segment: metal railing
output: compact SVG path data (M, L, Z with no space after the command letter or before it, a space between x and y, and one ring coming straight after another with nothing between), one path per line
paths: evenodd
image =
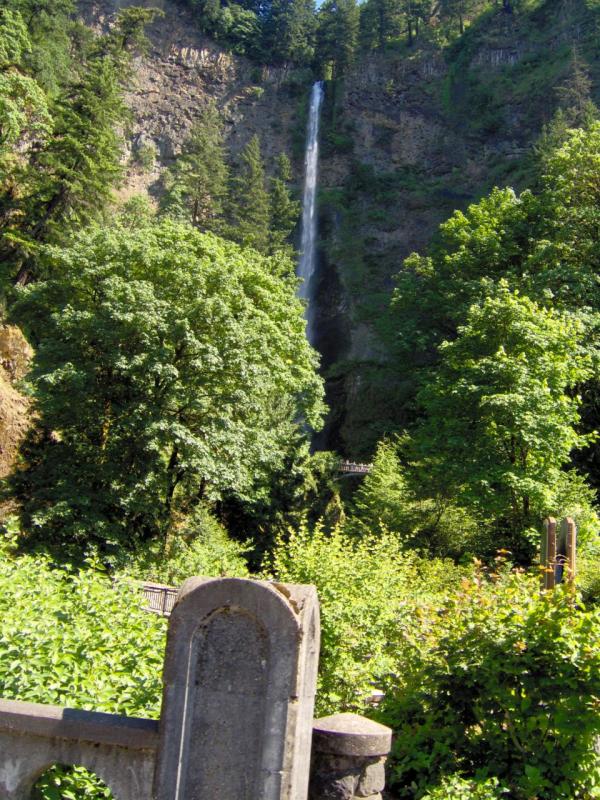
M170 586L154 583L143 583L141 586L144 597L147 602L144 610L164 616L170 616L172 610L179 590Z
M342 461L339 465L338 472L345 474L367 474L371 469L372 465L370 464L353 462L349 461Z

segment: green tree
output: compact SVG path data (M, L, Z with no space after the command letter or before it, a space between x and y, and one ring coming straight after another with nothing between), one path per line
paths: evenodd
M597 311L600 307L600 288L595 277L600 270L600 252L597 246L597 231L600 224L600 188L595 177L600 169L600 123L594 122L586 129L568 131L564 142L544 156L539 194L524 191L520 196L511 189L496 189L465 211L457 211L442 225L428 255L411 255L398 275L392 306L391 324L397 332L397 370L413 377L415 389L438 359L440 342L454 339L471 305L482 301L502 278L540 304L580 315L586 326L588 347L593 350L597 344Z
M163 201L163 207L169 212L190 222L201 230L210 230L218 232L223 226L224 207L227 196L228 168L225 161L223 140L224 134L220 113L212 100L206 105L198 121L194 124L189 137L184 144L181 155L177 158L166 179L167 192Z
M230 201L232 225L230 231L231 238L243 245L252 247L264 254L269 248L271 214L269 196L266 186L265 171L261 154L259 137L254 135L241 153L240 164L233 177Z
M10 259L18 268L15 282L25 284L37 275L36 254L39 243L59 240L75 229L97 218L111 196L113 186L123 173L120 161L122 137L117 131L117 124L124 121L126 112L118 74L110 59L93 60L80 81L76 83L60 98L54 111L54 128L52 137L39 153L34 154L30 168L29 194L21 200L23 223L21 230L13 232L12 241L16 243Z
M403 30L402 14L399 0L368 0L360 6L359 40L362 48L367 50L384 48L387 41L398 38Z
M598 110L592 100L592 83L589 68L580 55L578 48L573 47L569 67L569 74L557 90L559 101L559 107L564 113L569 127L587 126L598 117Z
M26 55L31 51L31 44L27 30L20 14L6 9L0 11L0 220L3 216L3 211L11 208L19 191L20 166L25 157L25 152L48 135L51 123L46 95L35 79L28 75L25 66Z
M288 442L299 436L306 425L319 427L322 410L322 383L316 373L316 355L306 343L301 303L294 298L294 282L275 277L272 260L166 218L135 229L118 225L82 232L65 249L51 248L46 252L56 278L28 286L15 309L15 316L29 328L38 346L31 375L40 422L37 446L30 447L25 470L15 476L14 486L23 500L28 529L38 533L46 541L73 542L78 549L93 540L103 545L167 536L175 519L192 512L197 503L218 499L225 491L247 499L270 472L278 470L288 452Z
M63 90L52 108L53 124L52 136L39 143L20 172L21 184L19 194L10 198L9 225L5 226L0 243L0 256L9 278L24 285L38 275L37 254L40 245L47 242L64 241L72 231L101 216L121 175L122 128L128 114L122 95L130 75L130 52L124 49L140 42L142 32L134 33L136 24L140 28L148 18L148 12L133 20L131 8L119 15L115 29L94 43L80 71L75 71L70 83Z
M289 243L289 238L297 223L300 212L300 203L293 199L290 188L290 183L292 179L292 173L290 161L286 154L282 153L277 160L277 174L270 179L270 252L284 251L293 256L293 249Z
M465 28L465 23L470 16L476 5L476 0L441 0L439 11L441 18L455 24L458 30L459 35L463 35Z
M382 440L379 444L370 470L357 490L353 499L354 517L359 529L373 534L382 528L402 535L411 525L411 504L414 499L408 487L399 455L400 442L392 440Z
M319 9L317 17L318 24L317 35L317 59L321 65L322 72L327 67L333 78L342 76L354 63L358 42L360 12L356 0L326 0Z
M301 65L310 64L314 55L315 46L316 21L314 0L271 0L268 15L264 20L262 49L269 61L275 63Z
M131 53L147 53L149 42L146 35L146 28L158 17L164 17L164 12L157 8L132 7L120 9L117 13L115 22L109 32L97 40L97 49L100 54L110 56L115 63L120 63L123 70L127 73L129 64L129 57Z
M256 2L237 3L233 2L221 2L221 0L190 0L190 4L198 13L197 19L201 30L212 36L217 40L229 45L234 52L254 56L260 53L261 26L268 3Z
M494 294L470 309L456 339L440 345L441 362L417 397L427 417L414 431L414 454L417 464L413 478L446 497L450 497L481 516L491 515L512 540L520 558L531 556L522 536L545 515L557 510L557 489L562 483L561 469L568 464L572 450L583 445L586 439L577 433L580 399L569 391L591 375L591 363L580 345L584 327L575 317L544 309L513 291L502 281Z
M428 483L426 489L416 487L411 465L406 463L410 448L410 441L406 436L395 439L384 439L378 445L371 468L353 497L352 513L345 528L361 536L370 536L382 531L393 533L405 551L416 549L436 557L448 557L459 558L474 552L481 554L496 550L488 541L488 532L485 521L457 505L453 498L433 493Z
M27 28L31 44L31 49L28 55L28 65L34 78L49 95L55 95L59 93L63 85L73 78L73 73L78 72L81 53L78 46L81 38L88 40L90 36L83 36L84 26L74 20L75 4L72 0L5 0L3 6L7 9L20 14Z

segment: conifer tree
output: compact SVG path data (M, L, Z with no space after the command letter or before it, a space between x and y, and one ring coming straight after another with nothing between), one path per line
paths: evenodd
M359 10L356 0L326 0L319 10L318 19L317 50L318 60L322 65L330 64L333 79L340 76L351 66L354 60L357 46L359 25Z
M136 15L127 10L118 15L116 28L88 49L88 58L63 89L52 110L53 120L52 136L43 142L39 142L22 170L22 188L12 207L7 211L12 223L4 229L0 249L0 258L12 273L11 277L23 285L36 277L36 255L41 243L62 242L76 229L101 216L121 175L122 126L128 114L122 95L130 75L129 48L139 45L142 40L142 28L152 17L153 12Z
M30 194L22 202L26 226L20 236L20 252L14 254L19 265L17 283L27 283L35 276L35 270L31 256L40 242L60 240L67 233L96 217L110 197L112 189L121 175L121 138L115 127L124 120L126 111L117 72L109 59L100 59L92 62L81 79L72 85L65 97L61 98L55 111L54 135L43 149L35 155L30 166Z
M286 154L282 153L277 160L277 175L271 179L270 203L271 209L270 252L287 251L291 256L292 247L287 241L297 222L300 211L300 203L292 198L289 184L292 178L291 164Z
M28 58L34 77L46 91L55 93L68 78L72 70L77 67L77 60L73 58L76 52L72 35L75 30L85 27L72 19L76 6L74 0L5 0L1 5L20 14L27 28L32 47Z
M383 49L387 41L399 36L403 28L401 10L399 0L368 0L360 7L360 41L363 49Z
M182 154L177 160L166 180L168 191L164 201L164 208L175 216L186 219L202 230L220 231L223 226L223 211L227 194L228 168L225 161L223 141L223 127L219 112L215 104L212 100L205 108L200 118L193 128L189 138L184 145Z
M9 10L0 10L0 193L7 190L7 183L12 183L16 176L26 148L47 135L51 122L48 112L47 97L37 81L28 74L25 65L26 56L31 52L31 43L26 27L20 14ZM3 207L7 199L1 198L0 203Z
M259 137L255 134L242 151L240 166L233 180L231 203L232 228L230 233L231 238L243 245L252 247L265 254L269 249L270 213L269 197L266 186L264 165L261 154Z
M306 64L312 60L315 48L316 21L314 0L273 0L268 17L265 20L263 31L263 51L268 54L269 59L277 63Z
M593 102L591 96L592 83L588 66L582 59L577 48L573 46L569 70L569 75L557 90L559 101L559 107L564 113L569 127L577 127L588 124L598 116L598 111Z

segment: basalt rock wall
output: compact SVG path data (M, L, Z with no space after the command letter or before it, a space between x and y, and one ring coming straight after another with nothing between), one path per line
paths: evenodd
M595 17L584 0L548 0L527 13L508 14L497 8L471 27L459 41L444 50L422 42L410 49L401 41L396 48L364 57L344 79L327 85L322 124L320 180L320 302L317 310L318 342L328 380L328 396L333 409L327 433L319 442L352 457L367 459L384 431L403 426L406 401L410 394L410 376L398 375L390 358L394 345L393 316L388 312L394 277L411 251L424 252L441 222L497 185L527 186L531 178L532 145L558 105L557 88L568 76L573 47L590 67L596 99L600 76ZM128 137L128 173L124 196L143 190L159 196L163 171L174 159L207 98L214 98L224 113L228 143L234 155L257 132L268 164L282 151L292 155L298 189L302 182L305 105L310 87L310 75L305 86L287 69L261 66L225 51L200 33L189 10L172 0L143 0L147 5L160 6L166 15L150 29L151 51L136 63L136 82L128 97L134 118ZM121 3L110 0L80 0L81 16L96 28L104 27ZM155 166L144 170L135 162L136 148L153 143L159 152Z
M222 111L228 147L235 156L254 134L260 135L263 156L269 169L280 152L291 154L297 125L304 125L298 114L299 104L289 83L289 73L286 69L258 65L241 56L227 52L201 33L192 13L184 6L170 0L79 0L79 9L82 19L95 30L106 30L118 9L131 5L157 7L164 13L148 28L150 47L146 56L137 58L134 64L134 80L127 99L132 112L132 121L127 133L125 159L128 167L123 196L148 191L155 197L162 192L161 175L181 150L182 145L206 103L213 99ZM154 166L143 168L135 157L144 145L156 148L157 158Z

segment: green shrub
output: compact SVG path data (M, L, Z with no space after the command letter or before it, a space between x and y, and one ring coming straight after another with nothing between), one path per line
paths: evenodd
M77 572L52 568L47 559L28 556L15 559L4 548L0 554L0 697L139 716L157 717L160 709L162 668L165 642L165 620L142 610L142 599L138 589L123 582L113 585L107 576L93 569ZM82 769L55 767L45 773L35 789L36 800L87 799L113 797L97 779Z
M594 739L600 732L600 612L589 613L577 606L567 588L541 595L537 576L506 572L492 580L481 574L465 584L439 611L434 631L435 646L414 651L415 662L410 682L391 680L382 712L385 720L396 729L392 770L397 792L402 797L421 797L445 775L456 773L480 778L497 777L515 800L551 800L598 797L600 789L600 758L594 750Z
M55 765L44 772L37 781L31 793L31 800L114 800L112 793L108 787L94 774L79 766L66 767L59 765Z
M579 557L577 571L577 585L585 602L591 605L600 605L600 543L593 547L591 547Z
M213 577L221 576L244 577L248 576L248 569L244 556L250 547L230 539L224 527L214 518L206 507L200 505L168 538L166 544L159 542L153 542L144 549L139 551L128 571L140 579L178 585L191 576L200 576Z
M506 794L500 786L496 778L491 778L479 780L473 779L465 779L457 775L452 775L443 778L440 784L433 789L425 796L423 800L496 800Z
M397 537L386 533L358 538L346 534L338 527L329 535L318 524L312 533L306 527L290 534L286 541L280 538L276 544L270 565L270 575L283 582L314 584L318 591L321 613L321 647L317 710L320 714L343 710L364 710L374 689L391 673L407 676L410 672L414 653L424 646L429 636L429 622L436 614L430 610L441 603L441 598L461 573L449 562L438 560L425 561L414 554L403 552Z
M53 569L45 559L29 556L13 559L4 555L0 559L0 697L126 714L157 717L159 711L166 625L164 620L143 611L140 590L124 582L112 583L108 577L93 569L72 572L62 569Z
M158 149L154 142L150 141L138 146L135 151L135 161L145 172L149 172L154 168L158 155Z

